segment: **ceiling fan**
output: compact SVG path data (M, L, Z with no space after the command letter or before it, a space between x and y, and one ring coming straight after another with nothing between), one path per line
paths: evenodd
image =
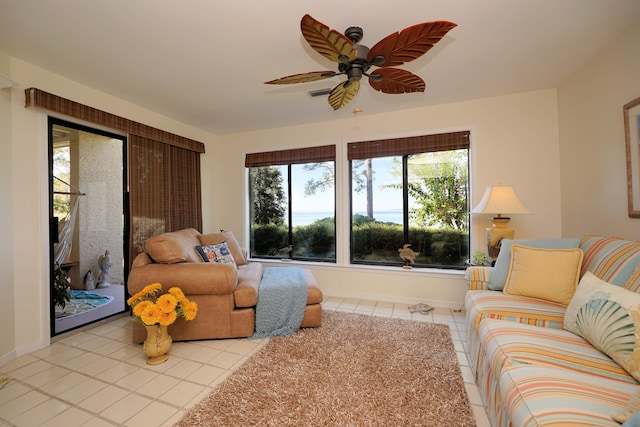
M317 71L292 75L265 82L265 84L293 84L310 82L345 74L348 79L334 87L327 100L334 110L344 107L354 98L359 89L362 76L368 77L370 84L375 90L390 94L424 92L426 87L425 82L418 76L408 71L393 67L420 57L457 25L448 21L438 21L422 23L406 28L399 32L391 34L370 48L357 43L362 39L363 31L360 27L348 27L344 35L306 14L301 21L301 30L304 37L312 48L330 60L338 63L338 71ZM369 73L371 66L379 67Z

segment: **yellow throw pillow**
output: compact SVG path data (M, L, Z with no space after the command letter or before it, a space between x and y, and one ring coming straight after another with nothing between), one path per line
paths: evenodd
M582 250L578 248L568 249L548 249L527 247L513 244L512 249L510 269L504 290L505 294L525 296L545 300L562 304L566 306L570 303L578 284L583 256Z

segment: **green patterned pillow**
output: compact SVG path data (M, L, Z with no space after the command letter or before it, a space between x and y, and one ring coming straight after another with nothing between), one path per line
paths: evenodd
M566 311L564 321L564 329L581 336L596 348L610 357L636 379L640 381L640 294L629 291L619 286L610 284L587 272L582 278L572 299Z

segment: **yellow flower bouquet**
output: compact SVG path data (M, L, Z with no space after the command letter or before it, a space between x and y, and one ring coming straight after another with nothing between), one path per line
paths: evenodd
M173 324L178 316L182 316L188 321L192 320L196 317L197 311L197 304L187 299L181 289L177 287L170 288L167 293L162 294L162 285L159 283L154 283L144 287L141 291L137 293L127 300L127 304L132 307L133 315L135 319L140 321L145 325L149 326L158 324L167 326Z

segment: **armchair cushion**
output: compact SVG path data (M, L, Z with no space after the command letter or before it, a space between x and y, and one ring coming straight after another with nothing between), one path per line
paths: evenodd
M149 238L145 244L145 250L154 262L164 264L185 263L183 262L198 263L203 262L196 250L195 246L199 244L198 236L200 233L194 229L184 229L178 231L165 233Z

